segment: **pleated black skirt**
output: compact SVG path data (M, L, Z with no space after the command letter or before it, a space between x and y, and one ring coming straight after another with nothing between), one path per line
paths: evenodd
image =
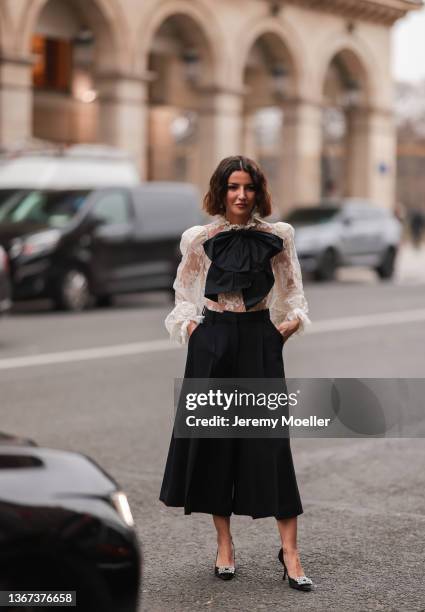
M175 438L173 433L171 440L159 499L168 506L183 507L186 514L201 512L224 516L234 514L250 516L254 518L274 517L278 519L294 517L303 512L295 475L289 438ZM197 327L189 339L185 378L284 378L284 368L282 354L283 338L270 319L269 310L238 313L227 312L217 313L206 310L204 322Z

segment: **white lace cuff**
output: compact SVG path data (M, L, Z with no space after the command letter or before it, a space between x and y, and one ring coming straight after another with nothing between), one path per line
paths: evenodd
M188 326L191 321L199 323L203 321L204 317L198 314L196 305L190 302L184 302L186 301L178 303L165 319L165 326L170 335L170 339L181 344L186 344L188 337Z
M303 333L308 326L311 325L311 321L308 316L306 312L300 308L296 308L288 313L285 318L285 320L290 321L297 319L300 321L300 326L294 334L295 335Z

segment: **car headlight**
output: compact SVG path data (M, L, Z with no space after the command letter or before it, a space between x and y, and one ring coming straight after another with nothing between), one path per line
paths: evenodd
M22 255L28 256L48 252L56 246L61 236L61 231L53 229L27 236L24 238L17 238L12 241L10 246L9 255L12 259Z
M19 256L22 252L24 242L21 238L16 238L11 241L11 243L9 251L9 257L11 258L15 258Z
M128 527L134 527L134 520L130 508L127 497L122 491L118 491L111 495L111 499L112 503L120 517Z

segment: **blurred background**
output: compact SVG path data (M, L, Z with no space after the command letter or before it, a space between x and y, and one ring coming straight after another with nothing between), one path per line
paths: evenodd
M308 1L254 0L244 3L242 16L240 2L172 2L120 0L53 0L45 1L2 0L0 11L2 61L1 66L0 146L6 152L29 146L34 140L63 145L82 143L108 143L133 154L142 180L189 181L204 191L212 168L224 155L242 153L257 159L268 174L277 210L286 213L292 206L315 202L324 196L357 196L370 198L382 207L423 208L424 177L423 76L420 69L423 47L414 53L411 38L403 48L413 50L406 69L399 46L392 47L395 24L412 10L411 18L419 17L420 0L314 3Z
M0 320L0 414L2 431L33 439L39 444L88 454L108 470L128 493L143 551L144 575L141 596L149 612L218 610L281 609L281 580L270 564L277 543L274 524L237 517L234 534L242 574L254 586L236 580L232 598L211 579L215 542L208 516L183 517L180 510L164 509L157 499L173 420L173 379L183 373L185 351L169 342L162 322L173 306L171 287L179 259L178 240L184 228L207 221L198 210L214 167L225 155L244 154L258 160L268 177L274 205L272 219L292 222L313 324L304 336L285 342L285 369L288 377L423 378L425 333L425 11L421 0L35 0L0 0L0 310L10 315ZM417 534L424 524L422 439L293 440L294 458L307 520L300 522L300 546L306 571L321 587L317 598L303 599L303 610L423 609L422 546ZM287 591L288 607L300 607Z

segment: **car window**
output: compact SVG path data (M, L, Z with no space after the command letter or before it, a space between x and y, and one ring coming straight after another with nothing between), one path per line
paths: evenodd
M94 205L92 211L92 215L97 219L108 225L115 225L130 223L130 213L129 204L127 196L124 192L114 191L101 196Z
M286 221L291 224L296 225L318 224L327 222L334 218L339 212L339 207L327 207L318 205L318 206L310 208L302 208L294 210L287 216Z
M0 222L17 223L28 222L46 224L52 227L62 227L68 224L71 219L77 214L83 205L89 192L87 190L55 191L32 190L30 191L20 191L13 194L4 202L0 209Z
M0 189L0 208L12 199L17 200L22 192L22 190L18 189Z

